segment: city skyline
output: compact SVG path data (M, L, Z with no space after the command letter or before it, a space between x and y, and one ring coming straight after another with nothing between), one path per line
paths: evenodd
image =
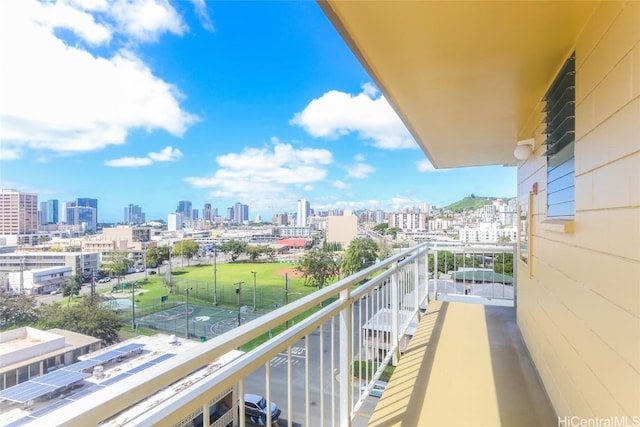
M191 200L201 213L205 202L219 208L219 215L239 201L250 206L250 219L296 210L296 200L312 200L315 209L382 209L390 211L424 202L443 207L469 194L510 198L516 195L516 169L511 167L493 166L435 171L399 118L315 2L172 2L156 0L143 3L157 13L142 13L142 2L110 4L46 3L24 0L2 2L0 36L7 48L0 69L1 80L13 83L3 88L4 101L0 107L0 158L3 172L0 187L38 194L40 200L72 200L84 194L100 200L99 222L121 221L123 207L130 203L141 206L148 218L164 219L178 200ZM24 41L20 44L8 42L16 38Z

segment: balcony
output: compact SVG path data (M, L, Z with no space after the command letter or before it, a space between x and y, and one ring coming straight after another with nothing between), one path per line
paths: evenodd
M556 422L523 344L515 322L514 295L515 283L510 279L500 284L486 282L498 276L489 274L489 269L508 273L499 263L514 256L512 245L489 248L469 245L444 248L432 247L425 243L403 251L368 268L150 368L47 414L47 421L63 425L167 425L176 426L199 425L249 425L242 408L245 393L259 394L276 403L282 412L277 424L290 426L369 425L546 425ZM195 381L184 381L185 377L222 358L246 342L266 334L302 314L307 316L251 351L218 365ZM370 389L388 365L396 367L382 399L368 396ZM451 264L458 270L485 272L490 279L456 279ZM446 271L437 272L446 254ZM40 425L43 420L34 418L31 425ZM268 414L263 421L267 426L271 421Z

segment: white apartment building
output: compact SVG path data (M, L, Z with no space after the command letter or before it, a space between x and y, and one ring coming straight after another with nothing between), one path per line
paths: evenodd
M96 252L89 253L85 252L16 252L0 254L0 272L14 272L43 269L54 267L62 267L67 266L71 268L73 274L88 274L99 269L101 258L100 253Z
M502 227L495 223L479 223L472 226L466 226L459 229L459 240L462 242L474 243L475 242L491 242L508 241L515 242L517 239L517 226L512 226Z
M278 227L278 232L279 236L284 237L311 237L311 227L291 226L293 227Z
M62 266L58 267L53 267L23 271L16 271L8 273L9 285L11 291L17 293L26 293L38 295L47 294L54 290L58 289L62 283L66 282L72 275L72 268L68 266Z
M297 201L297 207L296 226L303 227L308 225L308 217L310 213L310 204L308 200L304 198Z
M447 230L453 227L458 221L453 218L436 218L428 221L428 226L430 231Z
M429 218L427 212L423 212L418 209L408 209L398 210L398 212L389 214L389 228L398 228L404 231L424 230L428 230L428 222Z
M168 218L167 223L168 231L177 231L182 229L183 225L183 215L179 213L170 213L169 215L168 213Z

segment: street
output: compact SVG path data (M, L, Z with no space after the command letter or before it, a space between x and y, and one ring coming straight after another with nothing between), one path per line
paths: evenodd
M304 339L299 340L291 349L291 386L292 408L288 408L287 399L288 373L288 356L286 351L278 354L270 361L271 375L270 383L271 389L271 399L283 411L278 425L286 426L291 413L294 426L304 426L306 418L306 403L305 398L307 390L305 375L305 368L308 358L310 382L309 386L310 426L321 426L323 419L328 426L333 414L335 423L339 424L338 416L339 412L338 387L339 389L338 354L340 339L338 323L334 319L333 354L334 360L333 373L331 363L331 322L323 324L322 337L319 328L309 335L309 351L307 355ZM266 368L263 366L246 377L245 382L245 392L266 396ZM371 414L378 399L373 397L369 397L358 413ZM353 426L366 426L368 416L355 418ZM360 381L354 381L353 390L357 397L360 389ZM360 337L359 328L355 328L354 342L359 342ZM354 318L358 318L358 304L354 304ZM325 344L320 352L321 341ZM321 362L325 363L321 373ZM332 409L332 395L334 397ZM324 396L324 402L320 399Z

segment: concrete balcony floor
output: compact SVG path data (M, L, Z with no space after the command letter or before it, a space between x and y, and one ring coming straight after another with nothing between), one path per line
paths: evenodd
M516 322L515 308L448 302L432 301L417 330L393 375L369 422L368 426L439 426L557 426L557 419L549 402L526 349Z

